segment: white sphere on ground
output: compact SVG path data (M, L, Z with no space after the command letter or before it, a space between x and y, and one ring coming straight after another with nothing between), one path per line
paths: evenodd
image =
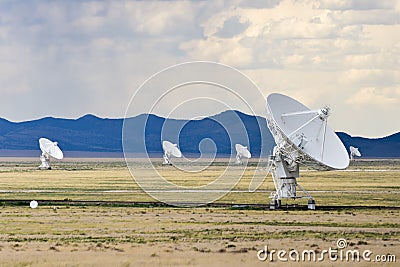
M30 207L33 209L37 208L38 206L38 202L34 200L33 199L30 203Z

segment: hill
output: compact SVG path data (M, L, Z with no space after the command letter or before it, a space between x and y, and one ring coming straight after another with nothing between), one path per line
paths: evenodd
M273 139L266 125L265 118L247 115L237 111L226 111L219 114L199 120L184 120L166 119L150 114L144 114L129 118L125 121L124 142L129 145L129 152L138 153L148 152L158 154L162 153L161 140L168 140L178 143L183 153L197 154L201 152L214 153L216 149L218 155L229 155L233 149L234 143L240 143L249 146L251 153L256 156L266 156L271 152L274 145ZM122 153L122 128L124 124L124 119L115 119L99 118L93 115L86 115L77 119L67 119L47 117L42 119L23 122L12 122L0 118L0 151L20 151L39 150L38 141L39 137L46 137L59 142L60 147L65 151L100 152ZM375 158L400 158L400 132L383 138L372 139L360 137L353 137L345 133L337 132L339 137L347 148L351 145L359 148L364 157Z

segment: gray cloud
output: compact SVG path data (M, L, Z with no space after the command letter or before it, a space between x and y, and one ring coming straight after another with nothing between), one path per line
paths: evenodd
M395 0L378 0L380 1L372 0L323 0L319 2L319 7L323 9L340 10L361 10L384 9L391 9L395 5L397 1Z
M259 9L266 8L272 8L276 6L281 2L283 2L280 0L243 0L237 5L244 8L255 8Z
M223 27L217 31L216 36L223 38L231 38L243 32L248 28L249 24L248 21L244 23L240 22L240 17L236 16L234 16L224 21Z

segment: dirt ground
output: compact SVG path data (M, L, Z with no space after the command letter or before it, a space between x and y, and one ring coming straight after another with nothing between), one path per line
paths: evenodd
M285 257L291 265L306 266L348 266L349 262L345 260L331 261L327 255L319 262L323 250L337 249L337 239L342 238L346 239L347 245L342 251L356 250L362 252L369 250L373 253L369 258L374 261L376 255L394 255L398 259L400 255L399 222L400 210L383 210L371 211L365 210L331 211L288 211L236 210L220 208L150 208L116 207L56 207L40 206L34 210L27 207L1 207L0 262L2 266L280 266L288 263L278 259L276 254L264 261L258 259L257 254L267 246L269 253L273 250L297 251L301 254L303 250L313 250L316 254L316 259L295 261ZM360 259L360 262L350 262L358 266L369 266L373 263ZM376 264L379 266L397 266L393 263ZM262 251L261 257L265 255Z
M325 261L321 262L306 261L302 262L288 262L278 261L275 256L274 262L268 261L261 261L257 259L257 249L248 251L245 249L220 249L227 246L222 244L198 243L185 243L177 245L158 244L144 245L130 245L124 244L112 249L106 249L94 247L64 247L52 249L42 245L30 244L31 247L26 246L23 251L7 250L1 251L2 262L2 266L285 266L289 265L302 266L347 266L351 265L358 266L399 266L395 263L375 263L362 261L358 262L336 261L329 261L327 257ZM273 242L280 246L291 242L285 240L277 241ZM246 247L252 244L242 242L238 244L241 247ZM375 246L370 246L369 249L375 251L379 251ZM197 251L197 246L202 250L204 246L204 251Z

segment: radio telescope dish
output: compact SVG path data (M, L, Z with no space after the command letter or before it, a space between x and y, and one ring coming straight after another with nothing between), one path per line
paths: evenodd
M243 157L249 159L251 158L251 154L248 149L247 146L244 146L240 144L236 144L235 147L237 153L236 158L236 162L237 164L241 164L243 163L242 160Z
M290 97L280 94L274 93L267 96L267 125L276 143L273 154L270 159L271 169L272 174L276 191L272 196L271 208L280 207L282 198L291 198L295 199L304 197L309 199L309 209L315 209L315 203L310 194L307 192L297 183L296 178L299 177L299 165L301 164L317 170L322 170L345 169L349 165L349 161L346 149L341 141L332 129L327 125L327 121L330 114L330 108L326 106L316 110L311 110L304 105ZM297 186L306 196L299 196L296 192Z
M164 152L164 157L163 155L164 160L163 165L169 165L171 164L170 159L171 156L179 158L183 157L181 152L177 146L177 144L174 144L168 141L164 141L163 140L162 145Z
M361 157L361 153L359 152L358 148L351 146L350 147L350 160L353 160L354 158L354 156Z
M51 169L50 162L50 157L52 157L56 159L63 159L63 153L59 147L57 142L53 142L48 139L44 138L40 138L39 141L39 145L42 152L42 155L40 156L41 164L39 167L41 169Z

